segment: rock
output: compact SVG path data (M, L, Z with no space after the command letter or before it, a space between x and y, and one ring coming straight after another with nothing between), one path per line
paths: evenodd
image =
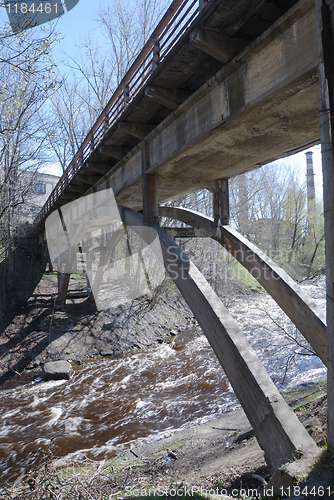
M48 362L43 365L41 377L45 380L63 380L61 379L69 380L72 367L69 362L64 360L59 360L61 361Z
M168 457L173 458L175 460L179 459L178 458L178 456L171 450L167 450L167 453Z
M103 356L112 356L114 354L114 350L112 349L103 349L100 351L100 355Z

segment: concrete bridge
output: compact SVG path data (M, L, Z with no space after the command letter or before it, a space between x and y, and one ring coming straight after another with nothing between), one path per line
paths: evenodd
M316 454L316 446L278 392L242 333L204 278L159 224L159 216L167 216L186 223L188 228L169 231L173 237L187 234L214 237L251 272L256 268L258 279L293 321L328 367L328 442L334 445L333 357L334 313L333 301L334 199L333 149L329 108L332 104L334 73L333 36L331 30L331 11L334 1L308 0L196 0L174 1L91 130L36 220L35 227L41 242L45 240L44 225L47 217L57 209L59 216L59 232L67 232L62 219L62 206L85 195L112 189L125 227L152 226L160 237L165 267L170 269L171 259L177 271L175 280L215 351L252 425L272 470L292 459ZM323 148L327 275L327 321L292 280L257 248L228 226L228 178L304 149L321 141ZM213 219L186 210L161 207L163 203L207 187L214 193ZM59 267L59 301L65 304L70 271ZM101 270L107 263L108 257L126 231L111 239L101 258ZM98 290L103 272L95 276L92 288ZM75 258L69 247L67 260Z

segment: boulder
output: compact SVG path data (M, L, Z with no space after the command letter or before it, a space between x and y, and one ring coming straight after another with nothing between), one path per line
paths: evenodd
M68 361L60 360L61 361L48 362L43 365L42 369L42 373L41 375L44 380L63 380L61 379L69 380L71 371L71 365Z

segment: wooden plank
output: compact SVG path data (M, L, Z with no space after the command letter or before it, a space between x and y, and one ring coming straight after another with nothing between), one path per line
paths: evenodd
M305 293L298 284L294 282L290 276L252 243L229 226L221 226L221 237L216 238L252 275L268 292L296 326L313 348L325 365L327 364L326 349L326 322L325 315L320 309ZM160 215L174 218L191 225L206 227L213 227L213 219L190 210L174 207L160 207Z
M318 452L318 448L294 413L285 402L241 330L223 305L219 298L196 267L169 236L158 225L154 225L160 241L165 267L180 290L208 339L226 374L253 428L259 443L265 453L266 460L271 470L275 470L282 464L294 459L313 455ZM145 226L143 217L135 211L123 207L119 207L121 217L124 224L132 227L141 237L142 233L141 228Z

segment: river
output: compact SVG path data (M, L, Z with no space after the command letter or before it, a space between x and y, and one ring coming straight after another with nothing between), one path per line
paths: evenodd
M53 437L53 452L56 457L63 457L79 451L78 457L85 455L93 459L111 458L135 440L152 439L167 435L176 429L210 419L239 406L233 391L204 335L199 329L181 332L166 343L120 355L96 360L73 366L73 374L69 381L41 381L38 370L29 371L4 383L1 388L0 413L0 463L1 481L13 481L23 472L44 460L43 451L47 452ZM296 332L292 324L266 294L259 298L238 299L229 309L245 333L279 389L324 378L325 370L320 360L313 356L294 354L302 349L291 344L283 334L283 327L293 336ZM311 286L309 292L320 306L324 307L324 287Z

